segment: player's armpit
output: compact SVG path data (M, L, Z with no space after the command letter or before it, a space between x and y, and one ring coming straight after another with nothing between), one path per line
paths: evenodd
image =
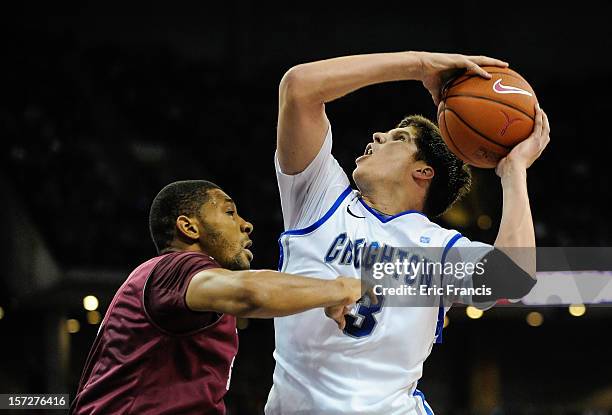
M491 295L487 296L473 296L471 300L475 303L485 303L500 299L518 299L527 295L536 283L536 280L532 277L505 254L498 249L493 249L479 261L484 264L484 273L480 274L475 273L472 275L473 287L479 287L483 285L490 289Z

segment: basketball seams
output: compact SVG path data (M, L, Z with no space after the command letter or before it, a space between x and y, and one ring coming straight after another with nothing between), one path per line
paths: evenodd
M446 117L445 110L446 112L446 105L445 107L442 111L442 115L444 124L444 129L445 129L449 139L453 145L454 148L464 157L464 161L474 163L474 162L471 157L469 157L464 153L461 150L454 141L451 133L447 126Z
M530 115L523 110L514 106L501 101L499 101L489 97L480 96L468 94L453 94L455 95L450 95L445 97L445 99L447 99L455 97L466 97L485 100L511 108L525 115L533 121L535 121L535 118Z
M453 113L458 119L460 121L466 126L474 132L489 142L498 146L504 149L505 150L511 150L513 146L506 146L495 141L489 138L485 135L477 130L472 126L465 121L457 112L447 106L445 106L445 110L449 110L448 111Z

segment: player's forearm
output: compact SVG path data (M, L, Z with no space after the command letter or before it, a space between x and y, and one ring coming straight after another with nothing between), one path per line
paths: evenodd
M525 168L517 166L509 169L501 178L503 193L503 206L500 226L494 246L502 250L518 265L532 276L535 276L535 235L527 189L527 174Z
M314 308L350 303L352 296L356 295L351 292L351 288L344 283L341 279L329 280L297 276L273 271L261 270L263 271L249 271L243 278L243 285L246 291L251 293L248 310L243 314L244 317L259 318L267 318L285 316L305 311Z
M348 56L313 62L300 65L294 67L286 73L281 82L281 98L296 98L323 103L332 101L358 89L369 85L392 81L418 79L421 72L421 60L418 52L396 52Z
M283 316L305 311L309 309L347 303L359 297L360 287L358 281L341 278L333 280L326 280L297 276L268 270L254 271L230 271L222 269L201 271L194 277L187 290L186 300L189 308L198 311L215 311L242 317L266 318Z

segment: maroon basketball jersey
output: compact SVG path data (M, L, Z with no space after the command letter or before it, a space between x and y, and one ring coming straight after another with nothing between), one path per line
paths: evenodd
M135 269L117 292L106 314L86 362L76 397L70 412L76 415L91 414L225 414L225 407L223 399L229 386L232 364L239 345L234 316L210 312L194 312L187 308L185 296L191 278L202 269L221 267L209 255L193 252L174 252L151 259Z

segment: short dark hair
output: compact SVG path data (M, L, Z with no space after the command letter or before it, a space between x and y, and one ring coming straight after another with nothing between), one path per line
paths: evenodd
M167 185L156 196L151 205L149 216L149 225L151 236L158 252L161 253L170 246L175 237L175 229L176 219L181 215L192 216L196 215L201 207L208 199L208 192L212 189L220 189L217 185L211 182L203 180L189 180L173 182Z
M445 143L436 124L424 117L419 115L406 116L398 125L398 129L413 126L419 131L415 141L418 150L414 157L416 161L421 160L433 167L435 174L431 182L426 196L423 213L430 217L436 217L441 215L449 209L459 199L469 192L471 184L471 171L469 166L452 153Z

